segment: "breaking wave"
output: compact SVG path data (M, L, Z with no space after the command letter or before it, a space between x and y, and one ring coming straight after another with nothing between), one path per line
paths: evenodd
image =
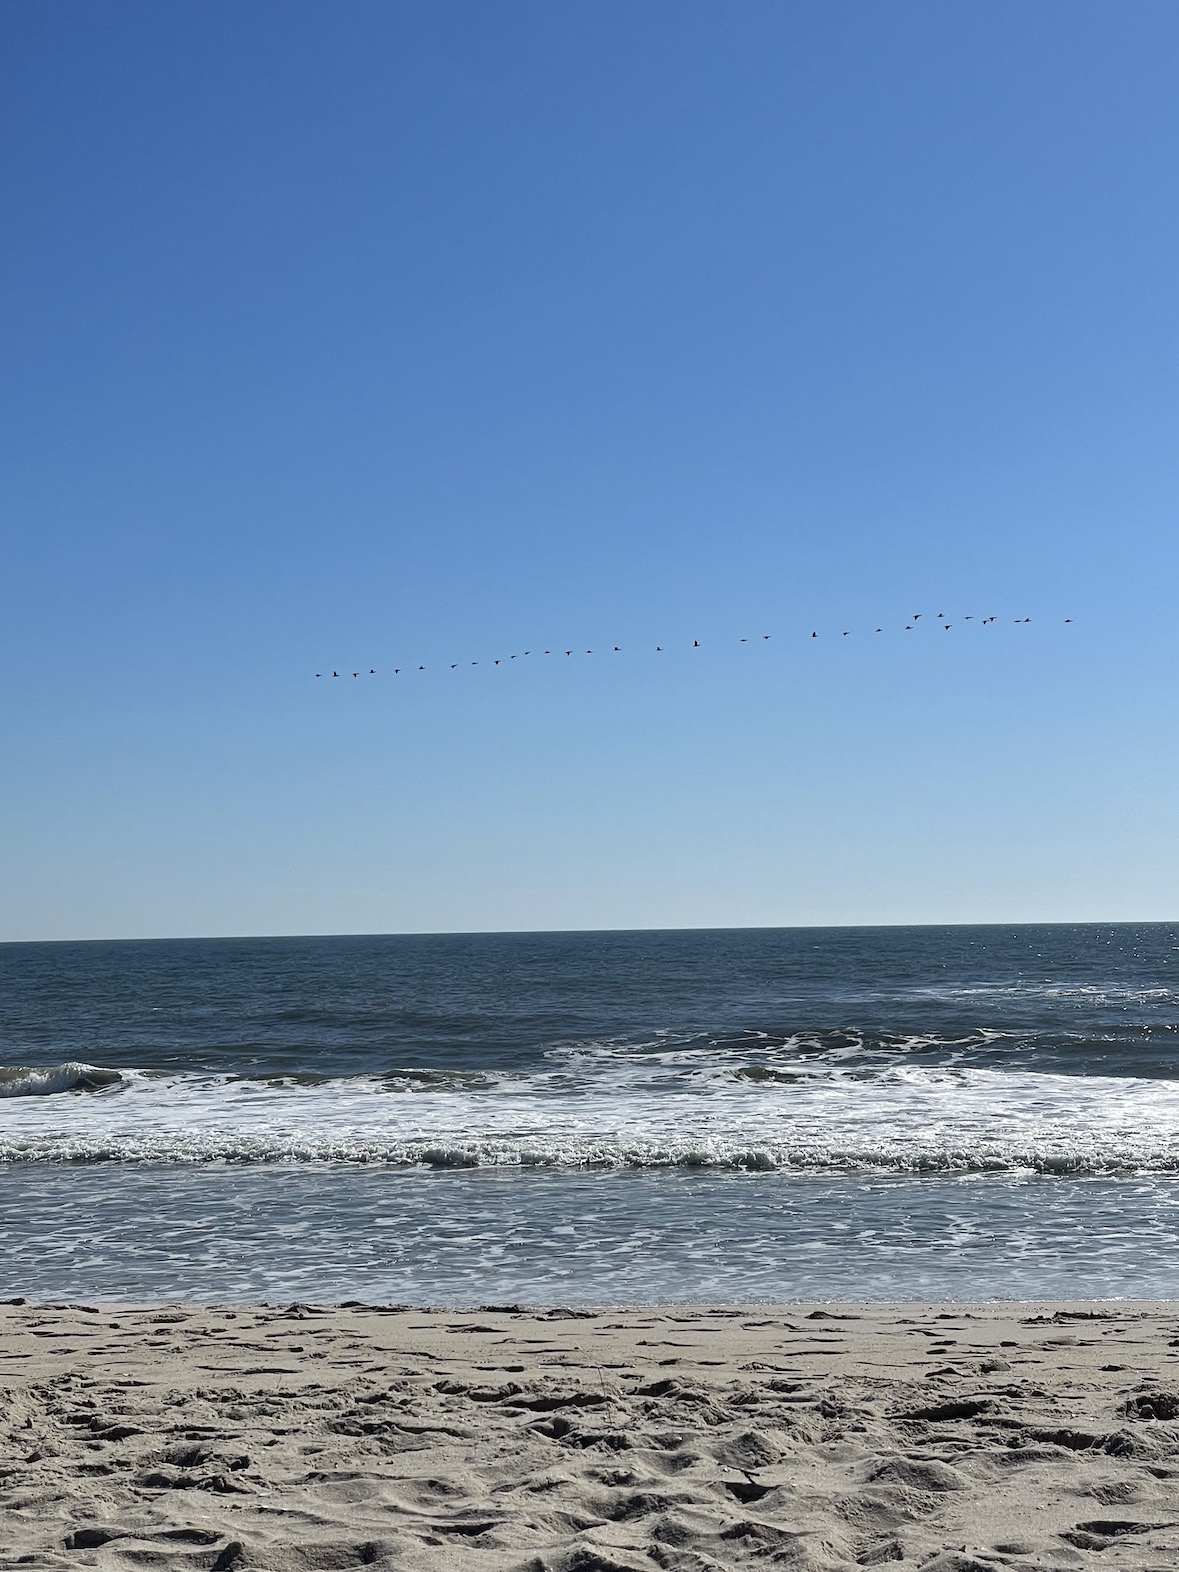
M72 1061L56 1065L40 1067L26 1066L0 1066L0 1098L44 1096L67 1092L94 1092L106 1090L123 1082L123 1076L120 1071Z
M540 1074L395 1070L354 1076L166 1074L71 1065L0 1071L0 1091L11 1099L0 1118L0 1162L345 1163L438 1168L653 1168L975 1174L1023 1172L1062 1175L1179 1174L1179 1082L1115 1076L1049 1074L909 1063L875 1067L841 1061L829 1046L824 1062L766 1065L747 1054L700 1063L681 1051L626 1060L607 1047L581 1054L577 1076L565 1061ZM49 1092L104 1092L115 1096L60 1097Z
M976 1148L928 1146L924 1148L789 1146L742 1147L729 1142L629 1145L598 1142L578 1148L472 1140L446 1145L321 1138L211 1137L159 1135L112 1141L83 1137L0 1142L0 1161L8 1163L177 1163L382 1165L390 1168L453 1169L493 1168L532 1170L610 1169L804 1173L884 1173L916 1175L1043 1175L1065 1177L1179 1176L1179 1148L1105 1152L983 1146Z

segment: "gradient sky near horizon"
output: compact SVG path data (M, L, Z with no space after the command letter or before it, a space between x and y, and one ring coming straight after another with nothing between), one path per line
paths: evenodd
M921 922L1174 919L1179 914L1177 508L1179 501L1179 9L1169 0L561 0L7 0L0 10L0 168L2 299L0 938ZM489 667L493 657L547 646L605 652ZM373 667L377 679L316 680L314 671ZM915 610L956 626L902 633Z

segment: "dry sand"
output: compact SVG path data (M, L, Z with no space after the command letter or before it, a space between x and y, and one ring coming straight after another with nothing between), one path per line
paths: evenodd
M849 1306L524 1313L507 1306L467 1313L362 1307L123 1308L16 1304L0 1309L0 1567L288 1570L356 1568L607 1572L762 1567L842 1569L892 1564L941 1572L1040 1567L1179 1569L1179 1306L1128 1304L1080 1306Z

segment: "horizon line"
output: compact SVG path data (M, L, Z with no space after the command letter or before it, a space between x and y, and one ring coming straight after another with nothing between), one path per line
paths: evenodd
M809 932L951 929L1125 927L1158 927L1179 926L1179 919L1116 919L1074 919L913 922L741 924L628 927L461 929L358 931L315 933L250 933L46 938L0 939L0 948L22 945L73 944L140 944L244 942L294 940L425 938L562 937L593 935L623 935Z

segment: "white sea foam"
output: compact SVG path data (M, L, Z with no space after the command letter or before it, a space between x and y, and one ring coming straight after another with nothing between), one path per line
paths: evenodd
M292 1079L251 1080L209 1076L146 1077L125 1071L116 1096L21 1097L0 1110L0 1159L14 1161L333 1161L431 1165L654 1166L888 1170L899 1172L1179 1173L1179 1084L1154 1080L901 1065L873 1074L822 1066L741 1075L732 1067L672 1065L678 1054L648 1056L628 1068L603 1047L601 1074L587 1074L584 1060L574 1089L560 1063L541 1077L483 1076L474 1084L448 1079L358 1076L305 1084Z

